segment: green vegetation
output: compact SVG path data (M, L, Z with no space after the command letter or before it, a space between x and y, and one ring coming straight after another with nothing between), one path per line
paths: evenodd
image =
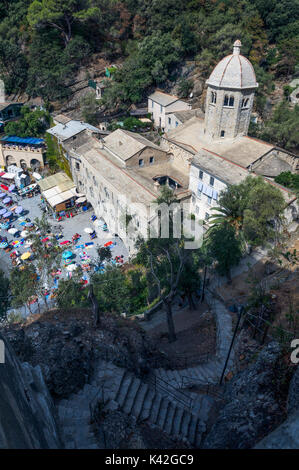
M298 131L299 125L299 106L296 104L294 108L290 108L287 101L282 101L275 109L272 117L259 126L255 126L250 130L252 130L251 134L256 136L264 140L272 143L291 151L297 151L299 144L299 135Z
M120 123L116 122L110 124L109 127L109 131L113 131L119 128L131 131L138 131L149 127L153 127L151 123L145 123L139 120L138 118L134 117L126 117L122 122L122 126Z
M289 171L285 172L283 172L275 178L275 182L293 190L296 194L299 194L299 176L298 174L294 174Z
M225 224L231 226L241 239L254 246L261 245L273 238L276 232L276 224L282 222L282 214L285 204L283 197L279 189L264 181L262 177L253 177L249 176L241 183L237 185L232 185L225 191L220 194L219 203L219 207L213 208L217 212L210 218L210 222L216 227Z
M84 121L87 122L92 125L96 125L97 123L97 115L98 105L94 95L94 93L89 93L83 97L80 101L80 108L82 115Z
M0 270L0 321L6 318L7 309L8 309L10 302L10 298L9 279L5 276L4 271Z
M23 106L21 109L21 113L22 117L18 120L9 122L5 125L5 133L9 135L15 135L21 137L39 137L43 136L46 130L49 126L50 120L50 116L48 112L43 110L39 110L31 111L28 106Z
M166 0L162 3L150 0L85 0L16 0L12 2L0 2L0 74L5 82L7 94L17 93L25 91L32 96L41 96L47 100L62 100L67 97L79 67L89 64L92 53L103 53L112 64L118 57L125 62L119 68L107 67L113 73L113 80L104 95L104 100L109 107L125 107L142 99L149 87L160 85L178 79L178 66L186 59L195 60L204 77L221 57L231 52L232 42L239 37L243 44L243 52L253 62L261 87L258 92L259 107L263 108L265 92L275 78L292 74L298 62L298 0L291 3L286 0L242 0L238 2L231 0ZM192 85L183 81L180 85L180 93L186 96Z
M46 156L46 160L49 164L51 172L55 173L62 170L71 178L72 178L71 172L68 161L64 155L62 148L60 147L56 138L47 133L45 135L45 139L47 147Z

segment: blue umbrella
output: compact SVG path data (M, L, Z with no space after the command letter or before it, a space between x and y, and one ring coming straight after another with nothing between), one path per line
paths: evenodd
M62 254L62 258L65 259L71 258L73 255L74 254L70 251L66 251Z

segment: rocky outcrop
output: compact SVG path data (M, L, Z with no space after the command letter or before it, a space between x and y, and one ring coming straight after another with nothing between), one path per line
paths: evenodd
M0 448L5 449L36 449L61 448L62 446L57 424L55 409L51 398L42 375L40 367L33 367L26 363L23 364L17 359L13 350L6 340L0 335L1 340L3 340L5 345L5 363L0 365L0 394L1 398L0 403Z
M283 421L285 414L284 408L280 402L278 390L280 386L279 381L279 367L280 349L278 344L274 342L268 345L260 354L257 361L236 376L227 384L225 394L226 404L220 412L218 418L204 441L204 448L215 449L219 448L232 449L240 449L251 448L264 436Z
M83 388L85 383L89 382L93 373L94 363L100 359L109 360L138 374L146 369L151 357L158 354L140 327L134 325L133 322L110 315L102 316L100 326L95 329L91 312L87 309L75 312L55 311L43 314L41 320L18 326L8 326L5 330L7 337L21 361L26 361L35 366L40 364L48 389L54 398L65 398Z

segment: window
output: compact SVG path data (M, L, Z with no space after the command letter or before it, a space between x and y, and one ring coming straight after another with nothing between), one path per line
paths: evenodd
M226 106L233 107L234 105L234 96L230 96L230 98L227 94L226 96L225 94L224 101L223 105Z
M212 91L211 94L211 103L216 104L217 94L216 92Z
M155 163L154 162L154 158L155 157L151 156L149 162L151 164Z
M221 130L221 132L220 136L223 137L225 136L225 131L223 130Z
M163 108L161 104L160 106L160 110L161 114L163 112Z
M202 181L203 177L203 172L201 169L199 172L199 179L201 179Z
M80 166L78 162L76 162L75 165L76 170L79 171L80 170Z
M139 165L140 167L144 166L144 160L143 159L139 159Z
M214 177L211 176L210 179L210 186L214 186Z
M199 206L196 206L196 214L199 214Z
M154 102L153 101L151 103L153 109L154 105Z
M249 98L245 99L246 98L243 98L241 107L244 108L246 108L248 106Z
M211 205L212 201L212 197L207 196L207 200L209 205Z
M209 217L209 215L206 211L205 216L205 220L208 221Z
M172 118L168 117L168 124L171 125L171 119Z
M175 126L177 127L179 125L178 121L176 121Z

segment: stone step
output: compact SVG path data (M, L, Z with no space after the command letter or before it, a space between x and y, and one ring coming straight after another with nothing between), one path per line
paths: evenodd
M130 374L125 374L125 378L124 379L121 387L115 397L115 401L117 401L118 402L120 407L122 408L126 400L126 397L129 391L131 385L133 381L133 376Z
M141 420L145 420L149 419L153 405L156 395L154 391L149 387L148 386L148 391L145 399L144 402L143 408L139 416Z
M170 403L170 404L166 418L164 429L166 433L171 434L171 430L173 425L173 420L176 410L176 406L172 403Z
M143 383L142 383L137 395L136 394L135 402L132 409L132 413L135 415L136 419L138 419L144 407L145 401L147 397L149 392L149 388L147 384Z
M125 402L123 406L123 409L125 413L130 414L132 410L135 400L136 397L142 385L141 381L137 378L133 378L131 386L126 398Z
M193 445L194 444L196 440L197 428L198 421L197 417L192 414L191 416L191 420L189 426L188 434L187 438L189 442Z
M192 416L188 411L184 410L184 412L182 420L181 428L180 433L182 436L187 438L188 435L189 425Z
M174 434L172 435L178 436L180 435L182 420L184 413L184 409L180 407L176 407L175 414L173 420L173 426L171 432Z
M154 398L151 409L149 419L149 421L155 424L157 423L157 421L159 414L160 409L163 397L159 394L156 393L154 397Z
M171 404L167 398L163 397L157 421L157 425L162 429L164 429L165 424L168 412L168 410Z

